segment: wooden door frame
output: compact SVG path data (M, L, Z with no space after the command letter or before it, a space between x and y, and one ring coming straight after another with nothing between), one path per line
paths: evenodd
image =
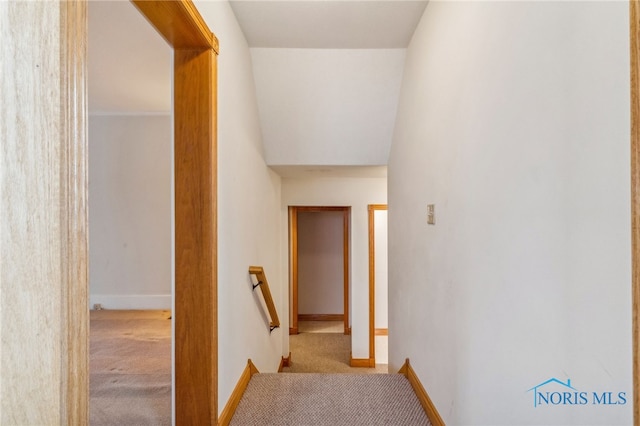
M321 212L338 211L343 212L343 314L344 334L348 335L351 333L349 317L349 281L350 271L349 267L350 251L350 246L349 242L350 234L350 228L351 206L289 206L288 210L289 216L289 249L291 292L292 297L291 302L292 323L289 330L289 334L298 334L298 213L303 212Z
M629 5L630 29L631 97L631 189L631 217L632 263L632 347L633 379L633 416L635 425L640 425L640 1L632 0Z
M371 367L375 367L375 337L376 333L375 326L375 211L387 211L388 208L386 204L372 204L368 206L368 230L369 274L369 363Z
M175 326L175 348L174 361L175 383L175 418L177 424L217 424L218 409L217 283L217 67L218 41L190 0L164 1L133 0L131 1L174 50L174 98L173 102L175 189L175 306L173 314Z

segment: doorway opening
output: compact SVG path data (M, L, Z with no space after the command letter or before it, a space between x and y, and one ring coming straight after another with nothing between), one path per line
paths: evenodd
M173 147L171 105L171 85L172 49L130 2L88 2L88 96L89 223L90 323L89 330L90 424L146 422L160 425L171 420L172 360L172 215ZM122 395L132 389L138 390L135 407ZM145 72L146 61L153 63L154 73Z
M388 364L388 256L387 233L387 205L368 205L369 249L369 355L373 364Z
M331 329L342 326L341 331L346 335L350 335L349 296L349 262L350 256L349 243L351 207L327 207L289 206L290 237L291 319L290 334L298 334L300 330L300 321L304 322L303 326L315 328L322 325L310 325L306 322L338 323L324 325Z
M351 207L329 207L289 206L290 276L291 280L290 305L290 344L291 356L295 359L293 372L346 372L350 370L351 346L349 305L350 295L350 270L349 266L350 252L350 221Z
M216 150L216 102L218 41L208 28L202 17L189 0L180 0L172 2L131 0L138 10L173 49L173 95L172 108L173 152L174 218L172 223L174 239L171 255L174 265L174 279L172 304L173 340L181 344L173 346L172 363L173 419L174 423L207 424L217 420L217 256L216 179L217 173Z

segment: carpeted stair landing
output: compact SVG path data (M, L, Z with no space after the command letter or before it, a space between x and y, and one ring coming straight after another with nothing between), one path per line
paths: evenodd
M373 374L369 375L341 374L292 373L284 374L268 373L258 374L253 375L231 421L231 425L249 426L254 425L292 425L301 426L337 425L364 426L385 425L410 426L431 425L408 380L402 374Z

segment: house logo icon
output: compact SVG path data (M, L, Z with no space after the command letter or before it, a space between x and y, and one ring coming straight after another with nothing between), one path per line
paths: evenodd
M534 398L534 407L545 406L573 406L596 405L625 405L627 402L627 393L623 391L621 392L614 392L610 390L590 391L580 391L571 385L571 380L567 378L566 383L556 378L551 378L529 389L525 392L533 392Z
M550 403L554 405L562 404L566 403L568 399L575 395L577 400L580 395L576 389L571 384L571 380L568 378L566 383L556 378L551 378L527 390L527 392L533 391L534 397L534 407L536 407L542 403L546 405ZM560 386L561 391L549 392L543 392L541 388L554 383Z

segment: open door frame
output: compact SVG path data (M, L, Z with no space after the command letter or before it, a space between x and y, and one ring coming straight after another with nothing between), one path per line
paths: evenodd
M173 313L175 324L175 418L177 424L217 424L218 382L217 319L217 75L218 42L190 0L168 1L131 0L140 11L174 49L174 106L175 204L175 309Z
M0 113L4 137L0 158L2 174L2 242L12 249L3 251L0 308L2 345L10 348L0 367L2 379L2 418L13 424L89 424L88 208L87 69L87 0L46 2L7 2L0 5L0 31L5 41L1 51L8 64L1 80L4 103ZM217 424L217 349L216 130L216 57L219 45L190 0L133 2L174 49L174 98L176 215L175 360L177 424Z
M368 205L368 229L369 273L369 360L371 367L375 367L375 338L376 334L375 325L375 211L387 211L387 205L377 204L372 205Z
M343 213L343 310L344 335L349 335L351 332L349 318L349 278L350 274L349 265L350 254L349 245L351 207L303 206L289 206L289 238L291 293L291 326L289 330L289 334L298 334L298 212L308 212L339 211Z

